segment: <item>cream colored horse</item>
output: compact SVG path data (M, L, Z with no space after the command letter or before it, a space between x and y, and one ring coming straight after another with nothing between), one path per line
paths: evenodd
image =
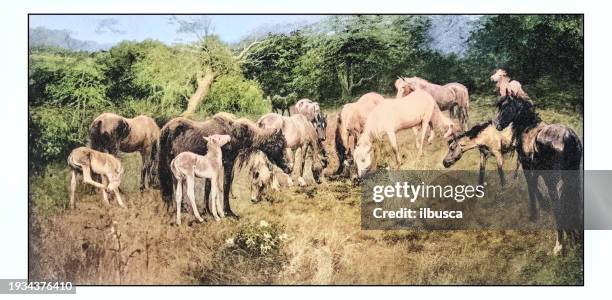
M513 80L508 76L506 71L502 69L497 69L491 77L490 76L491 81L496 82L496 86L498 89L499 94L503 97L507 95L508 93L512 96L517 96L522 98L529 99L527 93L523 90L520 82Z
M458 126L441 112L436 102L430 94L423 90L418 89L401 99L386 99L374 108L368 117L363 132L359 138L354 153L354 157L357 167L359 176L363 176L366 172L375 168L376 164L376 151L373 142L380 142L386 134L393 151L398 168L400 164L400 155L397 143L396 133L401 130L416 127L420 127L421 131L417 137L418 157L422 156L422 149L425 136L429 128L430 124L437 129L447 137L453 134L459 130Z
M396 98L400 98L405 96L415 90L420 89L424 90L430 94L435 100L440 110L444 111L449 110L451 117L458 119L459 123L464 131L467 125L469 110L469 94L467 89L464 85L455 82L442 85L435 84L418 77L409 77L411 78L400 77L395 82L395 86L397 90Z
M109 193L115 196L118 203L121 207L125 207L120 195L119 188L121 181L121 177L124 172L121 162L116 158L109 154L97 151L87 147L79 147L72 151L67 160L71 170L70 193L70 207L75 209L75 193L77 185L77 176L82 174L84 183L89 184L102 190L104 203L108 205L110 204L108 199ZM97 182L92 179L92 173L101 176L102 183Z
M218 222L221 218L225 217L222 200L224 172L221 147L232 140L229 135L214 135L207 137L203 137L207 144L208 152L204 155L199 155L192 152L181 152L171 161L170 166L174 180L177 225L181 225L181 205L183 198L183 189L184 189L194 214L198 221L203 222L203 220L199 214L195 201L195 178L205 178L211 180L211 186L210 199L204 199L210 212Z

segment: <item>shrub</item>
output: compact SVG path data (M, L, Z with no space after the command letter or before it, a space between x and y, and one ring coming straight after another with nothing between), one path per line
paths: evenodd
M251 256L264 256L277 254L281 248L283 243L288 235L282 233L282 228L275 224L270 224L265 221L261 221L258 225L252 224L248 224L239 228L234 237L227 240L228 246L242 250Z
M247 115L261 114L269 110L269 103L263 100L263 93L258 83L254 81L245 79L239 75L224 75L218 77L213 83L209 93L200 105L199 109L199 113L212 114L222 111Z

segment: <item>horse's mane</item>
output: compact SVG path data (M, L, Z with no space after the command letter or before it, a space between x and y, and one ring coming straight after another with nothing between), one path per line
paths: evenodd
M515 135L520 133L526 129L534 127L538 125L542 121L538 113L536 112L533 104L529 98L525 98L518 95L507 95L500 98L496 104L497 108L500 109L502 104L506 101L512 101L512 105L519 106L518 114L515 118L513 122L513 131L515 131Z
M492 124L492 120L489 120L475 125L467 131L460 134L456 138L467 137L470 139L476 138L481 132Z

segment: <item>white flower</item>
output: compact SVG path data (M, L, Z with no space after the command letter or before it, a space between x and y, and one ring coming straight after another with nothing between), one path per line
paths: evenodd
M288 239L288 235L285 233L284 233L280 235L279 238L281 241L287 240Z
M268 227L269 225L269 223L267 221L263 220L261 220L259 224L260 227Z
M227 238L225 242L227 244L225 245L232 246L234 245L234 238L228 238L228 240Z

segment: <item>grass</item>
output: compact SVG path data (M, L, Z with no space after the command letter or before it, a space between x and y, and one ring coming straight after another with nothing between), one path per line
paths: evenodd
M535 231L462 231L362 230L360 222L360 189L348 182L334 181L315 186L286 188L282 192L269 195L271 201L252 204L249 200L249 181L244 171L237 174L233 187L236 198L231 201L233 209L242 216L239 220L227 219L216 222L207 217L204 224L197 223L191 214L183 213L183 226L174 225L174 214L167 213L157 189L140 193L138 187L140 159L135 153L120 157L127 168L122 186L128 207L122 210L114 201L109 208L102 204L100 194L88 188L78 190L77 210L67 210L67 171L63 165L50 165L42 175L30 179L30 199L32 206L30 279L71 280L79 284L358 284L548 284L583 285L582 249L572 249L564 258L550 255L554 242L554 234L551 230ZM446 150L444 141L437 139L424 149L426 155L418 161L414 160L416 151L411 130L399 135L403 160L402 169L443 169L441 162ZM564 123L582 135L582 116L540 109L544 121ZM494 109L482 98L476 97L470 113L470 125L494 115ZM477 170L478 152L467 153L452 169ZM515 166L513 157L506 165L509 170ZM331 155L331 168L335 168L335 156ZM334 110L330 110L328 114L333 121ZM495 169L492 160L487 168ZM331 144L326 144L326 150L332 150ZM330 133L335 125L330 121ZM200 188L196 198L202 198Z

